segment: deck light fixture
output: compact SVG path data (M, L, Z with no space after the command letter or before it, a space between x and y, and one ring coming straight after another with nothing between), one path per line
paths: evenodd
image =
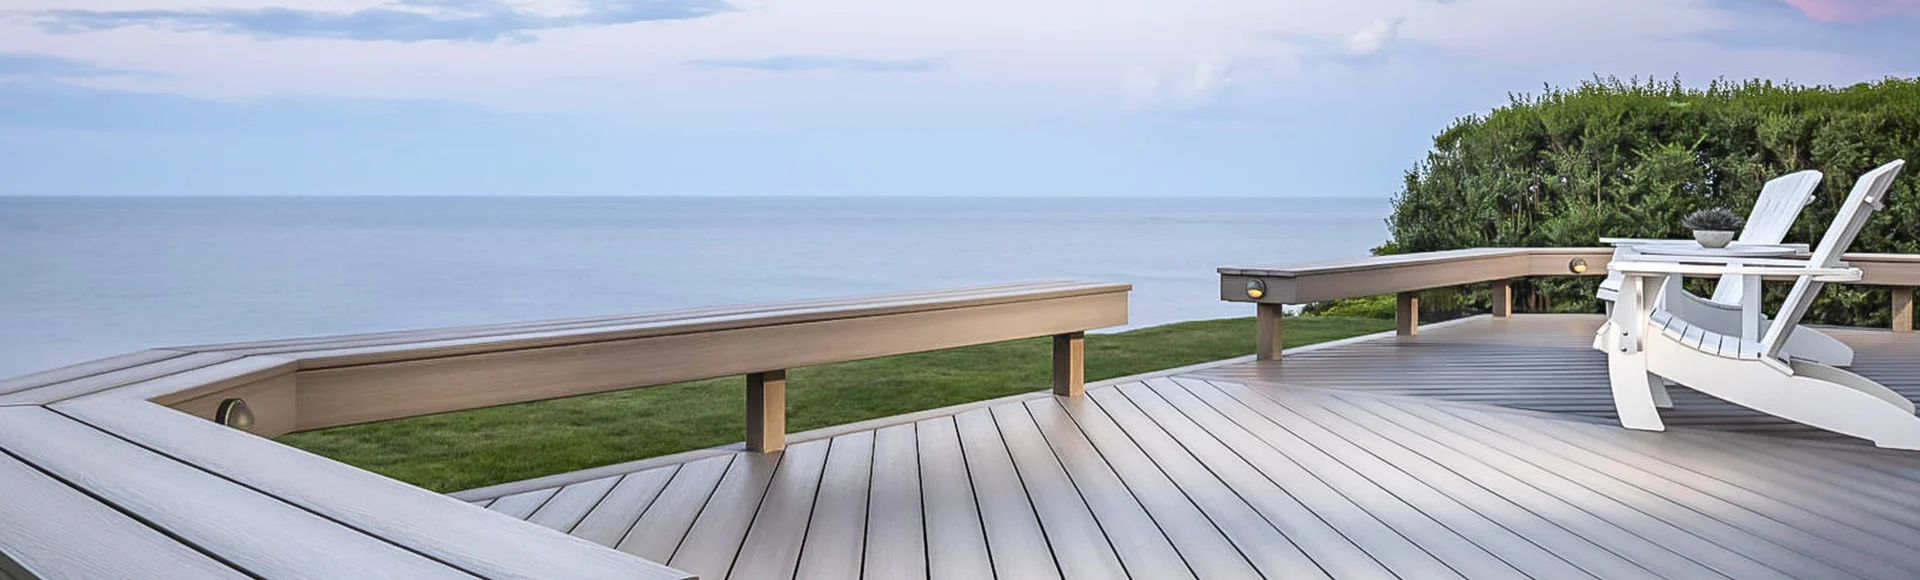
M1263 281L1256 279L1247 281L1245 293L1250 299L1260 299L1266 294L1266 286Z
M215 419L220 424L243 431L251 432L254 422L254 415L244 401L238 398L229 398L222 401L217 408Z
M1582 258L1574 258L1569 263L1569 270L1575 274L1582 274L1586 272L1588 268L1586 261Z

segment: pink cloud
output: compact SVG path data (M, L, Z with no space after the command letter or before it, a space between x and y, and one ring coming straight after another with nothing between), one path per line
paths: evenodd
M1920 0L1783 0L1788 4L1799 10L1814 20L1825 23L1866 21L1886 17L1901 17L1920 20Z

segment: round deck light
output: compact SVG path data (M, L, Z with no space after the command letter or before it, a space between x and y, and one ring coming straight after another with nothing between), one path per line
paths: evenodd
M1582 274L1586 272L1588 268L1586 261L1582 258L1574 258L1569 263L1569 270L1575 274Z
M250 432L254 424L254 415L244 401L238 398L228 398L221 402L216 412L215 421L223 425L240 430Z
M1247 281L1245 291L1246 296L1256 300L1262 298L1266 292L1266 287L1263 281L1256 279Z

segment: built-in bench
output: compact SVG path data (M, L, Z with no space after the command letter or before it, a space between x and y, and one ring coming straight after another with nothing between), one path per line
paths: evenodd
M1271 265L1219 267L1222 301L1256 303L1258 360L1280 360L1283 306L1387 294L1396 295L1396 329L1399 335L1414 335L1419 329L1419 292L1428 289L1489 283L1492 316L1505 318L1513 313L1512 280L1528 277L1606 275L1613 248L1477 248ZM1889 287L1892 303L1892 330L1910 333L1914 327L1913 287L1920 286L1920 256L1905 254L1852 253L1842 256L1846 263L1863 271L1862 280L1847 283Z
M784 372L796 367L1035 337L1054 337L1054 393L1072 396L1082 392L1084 331L1126 324L1128 285L1044 282L913 293L515 324L155 349L0 381L0 505L0 577L425 577L686 578L688 574L282 445L261 437L296 431L743 374L749 391L747 446L760 452L784 446Z

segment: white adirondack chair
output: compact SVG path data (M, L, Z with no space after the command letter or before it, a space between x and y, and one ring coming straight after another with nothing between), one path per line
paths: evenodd
M1798 324L1825 283L1858 280L1861 272L1839 260L1872 212L1884 206L1884 198L1904 162L1894 161L1862 175L1809 260L1765 259L1730 260L1688 257L1680 261L1621 261L1608 266L1624 275L1608 332L1599 337L1608 356L1613 395L1622 426L1643 430L1664 430L1654 398L1663 391L1662 378L1758 411L1819 428L1867 439L1882 447L1920 450L1920 420L1911 401L1872 380L1826 364L1785 356L1784 348L1792 336L1807 330ZM1658 303L1665 280L1685 274L1741 276L1748 288L1758 290L1761 277L1792 278L1795 283L1773 323L1761 332L1756 324L1744 323L1739 334L1711 330Z
M1780 244L1803 208L1810 202L1823 174L1812 169L1777 177L1765 184L1736 242L1743 244ZM1725 334L1739 333L1741 326L1740 312L1748 295L1742 276L1722 275L1711 297L1703 298L1685 291L1678 276L1671 277L1659 294L1658 303L1706 328ZM1815 329L1802 329L1795 332L1783 350L1795 357L1840 367L1851 366L1854 354L1852 349L1836 339ZM1614 261L1637 261L1649 258L1633 252L1633 245L1653 243L1694 243L1690 240L1654 240L1619 238L1603 238L1601 242L1616 246ZM1615 301L1624 276L1611 270L1596 294L1601 300ZM1763 329L1771 323L1763 316L1760 321ZM1757 299L1759 295L1756 289L1752 296Z

